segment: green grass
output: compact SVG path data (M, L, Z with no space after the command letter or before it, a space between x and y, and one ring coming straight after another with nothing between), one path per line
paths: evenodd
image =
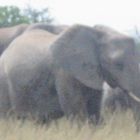
M129 112L123 113L118 113L118 112L112 115L108 115L105 120L105 124L98 126L89 125L88 122L79 125L76 121L71 122L64 118L63 118L56 122L52 122L51 124L47 125L42 125L38 124L33 121L24 121L24 122L17 120L12 119L8 120L1 120L0 123L0 140L139 140L140 138L140 133L136 133L135 129L136 130L134 121L132 115L132 113L128 111Z

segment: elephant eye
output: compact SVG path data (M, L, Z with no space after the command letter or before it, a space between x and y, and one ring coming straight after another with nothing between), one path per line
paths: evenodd
M124 64L119 62L118 62L116 63L115 64L116 68L122 71L124 68Z

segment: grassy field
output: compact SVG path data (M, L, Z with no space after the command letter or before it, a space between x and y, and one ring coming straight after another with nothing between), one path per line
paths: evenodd
M118 113L118 112L112 115L107 116L105 120L105 124L99 125L101 126L96 126L90 125L86 122L80 125L77 124L76 121L72 122L69 121L64 118L63 118L56 122L53 122L47 126L48 125L42 125L38 124L33 121L24 121L24 122L17 120L12 119L10 120L1 120L0 123L0 140L139 140L140 138L140 134L135 132L135 127L132 115L132 113L128 111L129 112L123 113Z

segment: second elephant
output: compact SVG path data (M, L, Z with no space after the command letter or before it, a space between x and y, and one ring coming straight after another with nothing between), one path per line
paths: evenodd
M50 52L47 52L49 44L54 41L57 36L44 30L37 29L30 31L23 34L12 42L2 55L0 61L0 67L1 71L0 72L0 117L5 117L10 110L20 118L25 118L29 117L36 118L42 121L43 120L56 119L63 116L63 112L60 107L54 84L54 76L52 72L48 66L49 61L48 54Z

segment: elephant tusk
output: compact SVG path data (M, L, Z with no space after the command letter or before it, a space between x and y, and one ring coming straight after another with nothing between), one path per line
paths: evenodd
M140 98L135 95L131 92L130 92L127 94L137 102L140 103Z

